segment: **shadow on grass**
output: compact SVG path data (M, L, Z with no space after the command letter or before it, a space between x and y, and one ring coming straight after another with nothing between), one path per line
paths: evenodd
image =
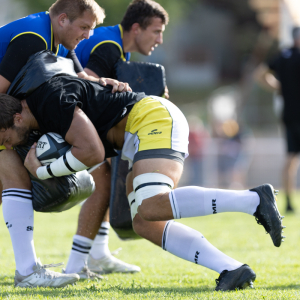
M25 299L30 296L33 297L40 295L41 296L49 298L60 298L60 297L69 299L73 298L77 298L84 295L86 297L93 297L97 298L100 294L104 295L112 292L115 293L120 293L126 295L134 295L138 294L143 295L151 293L160 294L160 293L167 294L171 294L184 295L197 293L204 292L213 292L213 288L205 286L199 288L191 287L192 288L186 287L138 287L140 286L132 287L121 287L120 285L114 286L104 286L89 283L87 287L80 287L76 286L75 288L70 287L64 288L37 288L39 289L31 288L16 288L5 292L1 292L0 295L2 297L20 297L20 299ZM12 285L14 283L5 283L8 285Z
M262 288L261 286L261 289L268 290L287 290L291 289L291 290L293 289L300 290L300 284L293 284L289 285L282 285L276 286L264 287Z

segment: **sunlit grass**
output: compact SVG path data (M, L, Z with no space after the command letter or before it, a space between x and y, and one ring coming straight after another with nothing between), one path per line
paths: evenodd
M239 213L222 214L198 218L185 219L182 222L201 232L213 244L227 254L242 262L250 265L257 275L254 285L255 289L248 289L241 291L222 293L214 292L215 280L219 275L215 272L177 258L144 240L129 241L125 242L118 239L112 229L110 233L110 249L123 248L117 257L125 261L138 265L142 268L142 273L129 275L113 274L105 276L105 280L80 282L76 285L61 289L42 288L38 289L22 289L13 287L15 265L12 247L7 229L1 213L0 241L1 245L0 254L0 299L137 299L300 299L300 282L299 278L300 264L299 260L300 214L300 205L297 213L288 215L284 218L286 241L279 249L273 246L270 236L265 234L263 227L256 224L254 217ZM36 213L34 234L36 250L38 256L44 264L63 262L67 262L72 242L72 237L76 229L77 218L80 207L76 207L71 210L60 214L48 214ZM282 195L279 195L278 205L283 208Z

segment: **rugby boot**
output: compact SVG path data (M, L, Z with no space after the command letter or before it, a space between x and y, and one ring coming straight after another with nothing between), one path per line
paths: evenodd
M260 199L260 203L257 208L256 212L253 215L255 216L256 220L259 225L263 225L267 233L269 233L272 239L273 243L278 248L285 237L282 234L282 229L286 227L282 227L282 219L285 218L281 216L277 207L276 200L276 196L279 192L277 190L276 192L271 184L264 184L257 187L249 190L254 191L259 195Z
M46 268L59 266L63 263L57 264L42 265L39 259L36 264L33 268L33 273L26 276L21 275L16 269L14 281L15 287L25 287L23 288L32 287L52 287L57 288L64 287L69 284L73 284L80 279L79 275L75 274L64 274L48 270Z
M106 274L111 273L133 273L140 272L141 268L135 265L129 264L122 261L118 259L111 255L103 256L105 257L96 260L90 255L89 254L88 261L88 268L92 271L99 274L106 273Z
M252 288L253 288L253 283L256 279L256 275L254 271L246 264L242 265L242 266L235 270L230 271L226 270L225 270L221 272L219 277L216 281L217 285L215 289L217 291L229 291L239 289L244 289L248 287L248 286Z
M94 279L102 280L103 278L104 277L100 275L93 272L85 265L80 271L76 273L80 278L81 279L85 280L86 279L96 280ZM65 274L66 274L65 271L66 273L65 269L62 269L62 273Z

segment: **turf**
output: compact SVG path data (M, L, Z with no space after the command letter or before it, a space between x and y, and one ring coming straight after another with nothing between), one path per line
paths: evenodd
M81 281L75 285L61 289L40 288L36 289L13 288L13 282L15 266L12 247L7 229L1 213L0 242L0 299L146 299L300 299L299 265L300 205L298 205L298 213L286 215L284 220L286 240L279 249L273 246L270 236L265 234L263 227L256 224L254 217L240 213L229 213L197 218L186 219L181 222L198 230L213 244L227 254L242 262L250 265L257 275L253 289L230 292L214 292L215 280L219 275L215 272L177 258L144 240L124 241L119 240L112 229L110 233L110 249L123 248L117 257L129 263L139 265L142 269L142 273L126 275L120 274L112 274L105 276L105 280L99 281ZM77 218L80 207L76 207L66 212L58 214L48 214L36 213L34 234L35 244L37 255L44 264L63 262L67 262L74 232L76 228ZM283 207L283 197L279 194L278 201L279 208Z

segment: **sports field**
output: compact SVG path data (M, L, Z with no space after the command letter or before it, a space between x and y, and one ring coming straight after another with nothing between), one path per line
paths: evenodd
M110 235L110 247L112 251L122 246L122 250L117 257L129 263L138 264L142 269L142 273L127 275L107 275L103 281L83 281L74 286L61 289L42 288L38 289L29 289L13 288L13 282L15 265L13 256L13 252L7 229L1 213L0 240L0 299L145 299L300 299L300 252L299 248L300 232L300 205L298 205L298 213L286 216L284 220L286 240L280 248L274 248L270 236L265 234L263 227L256 224L254 217L240 213L221 214L198 218L187 219L183 222L204 234L207 239L221 250L240 261L249 264L256 273L257 278L254 284L255 289L222 293L214 291L215 284L214 280L218 277L217 273L177 258L144 240L140 240L125 242L119 241L112 229ZM66 262L70 249L80 207L76 207L71 210L60 214L35 213L35 229L34 234L37 256L41 258L43 264ZM278 199L279 208L283 206L280 193Z

